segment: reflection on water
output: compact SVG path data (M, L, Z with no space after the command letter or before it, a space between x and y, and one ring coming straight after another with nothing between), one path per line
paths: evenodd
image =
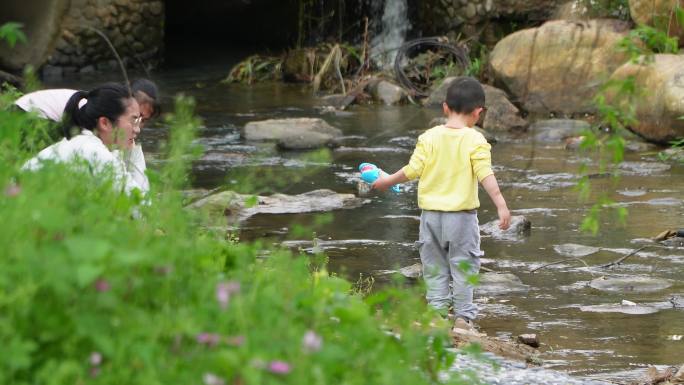
M679 365L684 355L684 341L671 338L684 333L684 311L663 307L648 315L584 310L604 309L625 300L644 305L667 302L671 296L684 296L684 249L648 248L628 258L623 265L610 269L595 268L635 249L662 230L684 227L684 166L658 163L654 157L628 153L618 185L608 178L591 179L594 190L610 192L612 199L629 209L627 224L621 227L610 214L601 219L602 233L597 238L579 231L579 225L589 206L578 202L575 186L577 167L585 158L561 148L536 145L525 138L500 142L493 147L493 161L505 196L514 214L526 216L532 223L532 233L520 243L483 237L482 247L486 253L484 265L495 270L516 274L529 289L527 293L478 298L484 314L478 324L491 335L512 336L533 331L541 336L543 356L549 366L604 378L630 375L647 364ZM324 187L342 193L356 193L356 166L362 162L373 162L391 173L406 163L416 137L440 111L410 105L400 107L354 106L345 114L335 114L319 108L306 86L277 84L227 85L219 83L229 66L219 68L170 70L155 76L166 96L181 91L197 98L197 111L205 121L199 141L206 149L206 155L194 165L194 185L209 188L237 182L234 176L269 167L272 176L293 169L312 171L299 182L278 184L282 193L296 194ZM412 244L418 238L418 209L415 198L415 185L409 184L404 193L374 195L370 204L360 208L335 212L332 222L315 225L318 246L329 256L331 269L355 281L360 274L367 276L420 262ZM249 121L274 118L320 116L350 137L345 146L332 151L332 165L312 165L300 160L302 153L278 151L271 143L243 143L238 130ZM288 236L296 225L313 226L317 214L257 215L245 223L240 238L248 240L266 237L275 244L288 240L294 248L312 249L311 238ZM613 275L646 276L673 280L670 288L650 293L602 292L588 288L587 283L597 277ZM568 257L558 252L567 243L595 247L597 251L581 258L588 266L572 260L530 273L533 268ZM164 127L145 128L143 144L151 159L165 135ZM496 210L482 190L479 218L482 224L496 219ZM60 82L59 86L88 87L101 79ZM172 109L169 97L164 102L166 110ZM388 276L377 274L379 283Z

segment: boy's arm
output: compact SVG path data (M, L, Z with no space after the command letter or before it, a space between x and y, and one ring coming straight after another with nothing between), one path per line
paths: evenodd
M481 183L492 200L496 207L500 222L499 225L500 229L505 230L510 226L510 221L511 215L501 192L494 174L490 174L481 181Z
M382 191L386 191L390 187L396 184L405 182L409 180L404 173L403 169L400 170L391 175L384 176L380 175L378 179L373 183L371 187L378 190Z

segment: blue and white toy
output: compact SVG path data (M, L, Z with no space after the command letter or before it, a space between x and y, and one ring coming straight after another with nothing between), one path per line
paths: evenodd
M374 183L381 175L385 176L389 175L375 165L371 163L361 163L359 166L359 170L361 174L361 179L367 183L370 184ZM401 191L398 184L391 187L392 191L397 193Z

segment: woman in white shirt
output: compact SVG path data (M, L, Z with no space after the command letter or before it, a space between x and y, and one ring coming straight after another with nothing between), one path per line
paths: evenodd
M43 118L57 122L61 122L68 100L79 91L71 89L48 89L32 92L24 95L15 101L15 105L25 111L31 111ZM160 115L161 111L159 100L159 92L155 83L149 79L135 79L131 85L131 91L139 106L142 119L140 125L141 130L149 120ZM146 164L141 145L137 144L124 152L124 161L129 172L139 185L143 187L146 192L149 188L149 182L145 174Z
M146 194L149 186L140 182L126 165L122 151L129 151L136 146L135 140L140 131L140 126L142 119L138 103L130 94L127 88L119 84L109 83L88 91L76 91L69 99L64 110L67 119L64 125L64 139L46 148L24 165L25 169L34 170L40 168L44 162L68 162L80 159L86 161L95 174L106 172L112 172L117 184L129 194L135 188Z

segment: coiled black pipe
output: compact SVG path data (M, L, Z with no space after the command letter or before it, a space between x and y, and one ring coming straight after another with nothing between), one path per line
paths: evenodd
M394 70L397 81L405 88L411 91L415 96L422 97L428 97L429 93L422 91L413 84L403 70L402 63L403 59L408 57L420 49L427 47L437 47L450 53L454 57L456 62L462 66L463 72L470 65L470 61L467 50L462 47L448 43L443 37L429 37L412 40L407 42L399 48L394 63Z

